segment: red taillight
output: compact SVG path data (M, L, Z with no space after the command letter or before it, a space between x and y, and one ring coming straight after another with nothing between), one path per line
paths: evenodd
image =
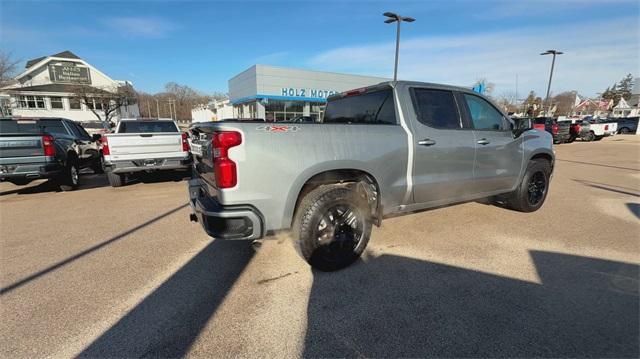
M581 133L581 127L580 125L576 125L575 127L575 131L579 133L580 131Z
M188 152L190 151L190 147L188 141L188 137L187 133L182 133L182 151L184 152Z
M609 128L609 126L607 125L605 125L605 128L604 128L606 132Z
M45 157L46 156L55 156L55 151L54 140L52 136L48 135L43 135L42 138L42 143Z
M101 139L102 150L102 154L105 155L110 155L110 151L107 137L104 137L104 135Z
M559 133L558 132L559 128L557 124L553 123L551 127L552 133L553 134L555 135Z
M237 172L235 162L228 158L228 150L233 147L240 145L242 142L241 133L234 131L214 132L212 142L214 169L216 184L219 188L229 188L234 187L237 183Z

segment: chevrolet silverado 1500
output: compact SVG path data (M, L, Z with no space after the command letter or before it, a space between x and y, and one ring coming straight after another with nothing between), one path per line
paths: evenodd
M188 186L192 210L191 219L199 222L211 237L225 239L258 239L280 230L291 230L296 247L306 261L320 270L335 270L347 266L359 257L368 243L373 224L379 225L385 216L485 198L499 198L510 208L524 212L536 211L542 206L547 195L554 163L551 133L532 130L530 121L518 123L510 119L488 99L465 88L425 83L399 81L383 83L329 97L324 116L320 123L277 123L230 121L197 124L192 130L194 147L194 176Z
M125 183L126 175L143 171L148 172L162 170L186 170L190 168L191 160L188 141L186 133L181 133L176 123L170 119L121 119L113 133L104 135L102 139L102 150L104 157L104 165L108 180L111 186L118 187Z
M84 168L90 168L97 173L102 173L101 158L96 140L98 136L91 136L78 124L71 120L59 118L30 118L16 117L0 119L0 181L6 181L19 185L24 185L36 179L52 179L64 191L75 190L79 184L79 171Z

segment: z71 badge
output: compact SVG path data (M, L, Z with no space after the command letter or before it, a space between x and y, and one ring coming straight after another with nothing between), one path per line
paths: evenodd
M300 129L299 126L293 125L263 125L257 127L256 130L261 131L275 133L293 132L297 132Z

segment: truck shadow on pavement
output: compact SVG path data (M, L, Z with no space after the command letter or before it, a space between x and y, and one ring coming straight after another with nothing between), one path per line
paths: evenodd
M3 288L0 288L0 295L6 294L30 282L50 273L55 271L104 247L125 238L129 235L162 219L188 206L188 204L184 204L177 207L155 217L139 225L122 232L111 238L86 249L76 254L56 263L11 284Z
M126 186L141 183L145 184L150 183L171 182L169 181L178 182L191 178L191 173L183 171L165 171L167 172L147 173L141 173L131 177L127 182ZM17 186L13 189L0 192L0 196L15 194L23 195L50 192L62 192L53 180L48 180L40 183L30 184L22 186ZM105 174L98 174L81 172L79 185L76 191L92 189L110 186L108 182Z
M78 357L181 357L185 355L201 331L217 309L252 258L255 252L248 241L232 241L214 240L134 308L84 350Z
M16 188L9 190L0 192L0 196L12 194L17 194L21 195L42 193L49 192L62 192L55 181L49 180L44 181L40 180L39 183L32 183L21 186L13 186ZM109 186L105 174L95 174L89 171L89 173L80 173L80 183L76 191L98 188Z
M340 272L330 273L314 272L314 280L308 307L308 324L303 357L583 357L639 357L639 266L631 264L541 251L531 251L531 257L537 271L541 284L451 266L392 255L382 255L359 263Z

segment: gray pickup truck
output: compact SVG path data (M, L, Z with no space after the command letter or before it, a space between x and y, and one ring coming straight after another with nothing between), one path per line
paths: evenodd
M91 136L78 124L71 120L59 118L33 118L15 117L15 118L0 118L0 181L6 181L18 185L24 185L36 179L53 179L62 190L67 191L76 189L79 184L79 171L84 168L90 168L97 173L102 173L102 159L97 142L100 135Z
M188 182L192 211L191 220L200 222L209 236L225 239L258 239L281 230L292 230L294 241L301 256L314 267L327 272L347 266L359 258L369 240L373 224L380 226L383 217L485 198L499 199L509 208L524 212L537 211L545 201L555 160L551 134L531 129L530 121L516 123L483 96L464 88L425 83L400 81L387 82L329 97L322 123L279 123L228 121L199 124L192 128L194 178Z

